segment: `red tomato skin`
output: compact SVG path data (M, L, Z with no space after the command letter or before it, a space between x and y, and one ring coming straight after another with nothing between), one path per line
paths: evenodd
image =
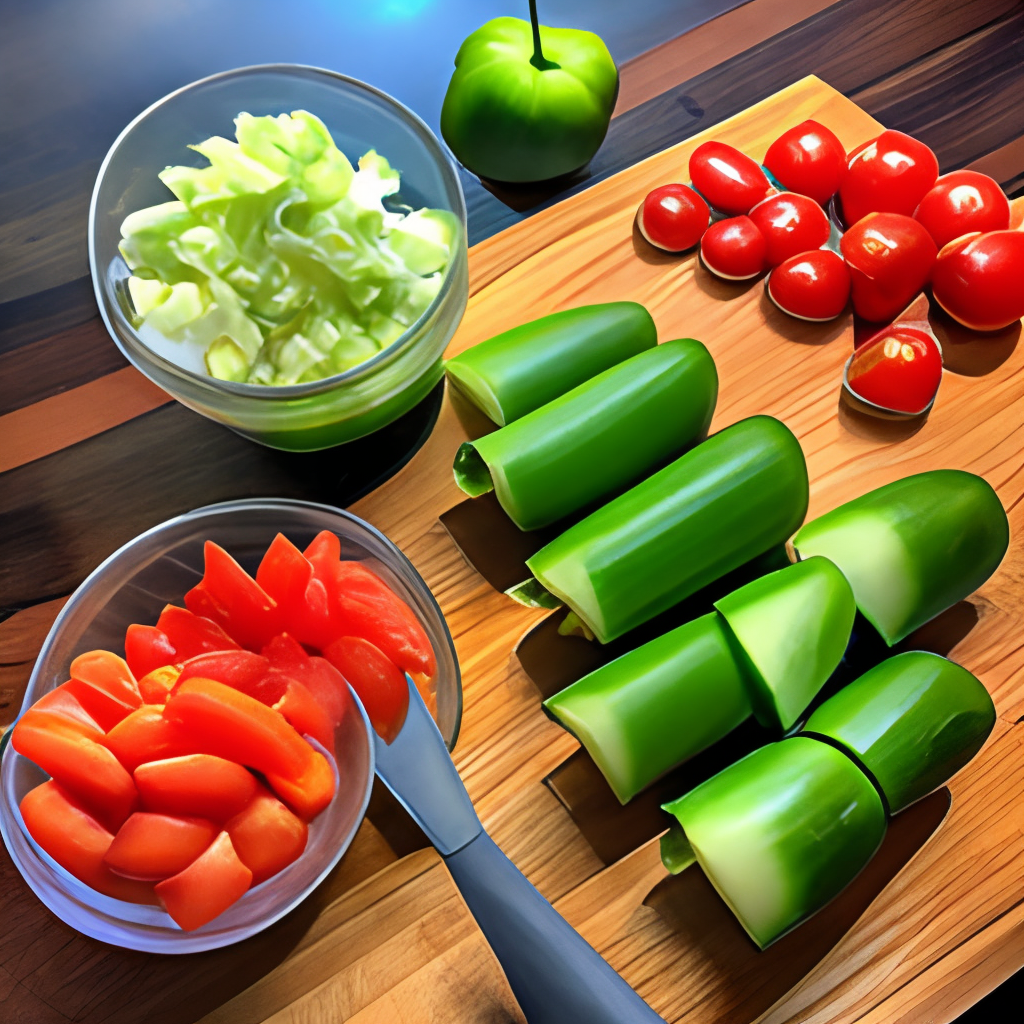
M261 787L252 773L235 762L207 754L191 754L146 762L135 769L134 778L144 810L157 813L199 817L222 822L236 815L254 798Z
M203 853L218 835L218 828L212 821L193 817L182 817L144 812L135 812L119 829L103 859L111 870L124 877L144 881L159 881L183 870Z
M942 358L935 341L926 332L912 328L899 327L881 333L874 339L857 349L848 367L846 380L851 390L860 397L886 409L913 414L923 412L933 400L941 382Z
M713 208L733 216L745 214L755 205L771 193L772 187L762 169L754 160L730 145L713 140L701 144L691 154L688 167L693 186Z
M314 698L311 692L300 682L290 679L282 696L273 706L301 735L313 738L333 756L335 751L334 738L334 726L326 711Z
M185 663L172 691L176 692L181 685L193 678L211 679L244 693L270 707L282 697L288 681L280 674L273 671L268 659L258 654L245 650L232 651L212 652L196 656Z
M333 726L338 726L350 705L346 682L337 669L322 657L311 657L295 639L287 634L281 634L263 648L262 655L266 657L275 671L303 684L325 711Z
M958 170L939 177L932 189L923 197L914 214L915 219L924 225L940 250L948 243L966 234L978 231L983 232L1008 229L1010 222L1010 202L996 181L988 176L971 170Z
M701 244L701 258L708 270L717 276L729 280L745 280L756 276L766 269L767 244L765 238L751 219L745 215L721 220L711 225L703 237Z
M933 294L936 301L955 319L969 328L979 331L997 331L1009 326L1024 317L1024 230L1007 230L972 234L959 238L947 244L939 254L933 274Z
M127 663L134 676L139 679L159 668L176 662L177 652L166 635L155 626L132 624L127 627L125 642L125 655Z
M161 630L175 650L175 657L164 664L181 663L200 654L225 650L236 650L240 647L218 624L205 617L197 615L187 609L168 604L163 610L156 625L157 629Z
M686 184L670 183L651 190L637 210L637 226L644 238L655 247L671 252L683 252L696 246L710 222L710 213L707 202Z
M253 874L239 859L227 832L221 832L204 853L181 872L155 885L155 893L169 915L184 931L192 931L211 921L230 907L249 889Z
M924 196L935 185L939 170L937 159L929 147L908 135L894 130L886 130L874 139L853 150L849 156L846 173L839 188L839 195L843 218L847 226L852 227L868 214L874 212L897 213L912 216Z
M787 131L772 143L764 159L764 166L790 191L809 197L824 207L838 190L847 169L846 152L838 137L828 128L813 120L807 120Z
M766 244L765 263L770 267L777 266L792 256L818 248L828 241L831 231L831 226L827 216L819 205L808 197L790 192L772 195L755 206L748 215L763 236Z
M251 870L253 887L271 877L296 860L305 849L308 839L308 825L261 785L250 802L226 823L225 828L241 861Z
M854 312L866 320L874 322L891 322L927 284L937 255L934 243L925 228L911 217L894 213L870 213L844 233L840 245L851 275Z
M770 273L767 284L769 296L778 307L790 315L813 321L827 321L839 316L848 304L851 287L850 274L842 257L829 249L817 249L788 258Z
M324 651L324 655L339 671L352 686L359 697L375 730L389 743L396 737L404 722L408 708L408 683L403 673L373 644L361 637L343 637L333 643Z
M69 873L102 894L133 903L156 905L157 901L151 884L122 878L111 871L103 861L114 836L70 793L51 780L29 791L21 801L20 808L27 829L39 846Z

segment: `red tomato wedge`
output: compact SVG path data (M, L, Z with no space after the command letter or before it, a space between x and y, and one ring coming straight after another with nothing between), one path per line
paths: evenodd
M927 409L937 393L942 378L942 358L934 339L923 330L894 326L857 349L847 371L847 384L856 395L885 409L917 415Z
M155 892L168 914L185 931L195 930L217 917L245 894L252 880L252 873L238 857L227 832L221 832L201 856L182 871L156 885Z
M273 706L296 730L300 735L311 737L333 755L335 751L334 740L334 726L326 711L303 684L293 679L288 681L284 694Z
M177 654L172 663L181 663L200 654L214 651L237 650L240 646L216 622L203 616L194 614L191 610L168 604L163 610L156 625L166 636Z
M258 770L297 780L307 771L316 752L280 714L251 696L224 684L210 679L194 678L181 683L169 699L165 711L167 717L183 726L199 752L213 754Z
M252 773L240 764L210 754L193 754L146 762L135 769L134 778L143 806L147 811L176 815L195 816L222 822L236 815L251 802L261 788Z
M69 686L65 683L45 694L30 707L21 717L20 721L42 727L74 733L93 740L102 740L105 731L87 711Z
M94 889L110 897L140 904L157 904L152 885L119 877L103 862L114 836L72 796L52 780L30 790L21 801L20 808L23 819L31 836L47 854L69 873Z
M192 752L188 737L179 726L164 716L162 707L154 705L143 705L115 726L102 741L129 773L133 772L139 765L152 760L174 757Z
M125 658L132 672L138 679L163 666L175 663L176 651L165 634L155 626L136 624L132 624L127 627L125 642Z
M288 634L281 634L264 647L261 653L267 659L274 670L303 684L327 714L333 726L340 723L350 705L346 681L337 669L322 657L310 657L300 643Z
M256 581L277 603L280 609L282 627L302 642L318 647L329 641L331 637L328 627L328 604L322 583L315 581L313 565L284 535L278 534L264 556L257 571Z
M225 826L239 858L252 872L252 886L257 885L276 874L299 857L306 847L308 836L308 825L261 785L256 794L245 808L228 821Z
M276 794L298 815L309 822L328 806L333 798L336 787L334 771L325 756L309 747L312 756L307 767L300 776L278 775L272 772L265 773L267 781Z
M211 653L197 656L185 663L174 690L188 680L194 678L213 679L240 691L269 706L277 702L284 694L288 680L272 670L269 659L250 651L238 650Z
M395 738L404 723L408 708L408 683L403 673L373 644L361 637L343 637L329 646L324 652L325 656L341 673L357 693L375 730L388 744Z
M304 557L313 562L319 559L330 561L340 561L341 551L340 539L333 532L324 530L317 534L304 551Z
M257 650L280 631L280 618L277 604L238 564L224 549L208 540L204 547L205 569L203 579L185 595L185 605L192 613L211 619L222 627L232 639L247 649Z
M163 705L179 677L182 669L175 665L165 665L151 671L139 679L139 689L145 704Z
M137 807L138 797L131 776L110 750L91 739L26 721L24 716L12 730L11 742L17 752L31 760L78 800L111 832L116 831Z
M189 818L137 811L124 823L115 836L104 858L105 863L114 872L125 877L145 881L158 881L179 873L200 856L210 845L218 834L218 828L213 822L199 818Z

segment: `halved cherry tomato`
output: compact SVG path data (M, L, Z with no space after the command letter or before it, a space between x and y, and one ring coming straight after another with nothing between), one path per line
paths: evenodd
M303 684L325 711L334 727L340 723L351 704L345 679L335 667L322 657L310 656L296 639L288 634L281 634L264 647L261 654L268 659L272 668L282 674Z
M248 804L226 823L225 830L230 836L238 857L252 872L252 886L256 886L299 858L306 846L308 838L308 825L265 788L258 786L258 790Z
M710 213L707 202L691 188L683 184L671 183L653 189L645 198L638 208L636 219L639 232L651 245L669 252L681 252L692 248L698 244L710 221Z
M64 683L39 698L21 717L20 721L42 727L71 732L96 741L101 741L105 734L103 729L83 706L68 684Z
M103 860L111 870L124 877L144 881L158 881L179 873L200 856L210 845L218 834L218 827L211 821L200 818L175 816L145 812L136 812L119 828Z
M335 751L334 736L334 726L326 711L315 699L309 690L302 683L293 679L288 681L284 694L273 706L296 730L300 735L311 737L333 755Z
M15 750L32 761L87 807L89 811L108 831L115 832L138 806L138 796L131 776L110 750L91 739L36 723L24 717L17 722L10 738Z
M1024 230L1004 230L967 235L947 244L938 256L933 273L933 293L936 300L953 318L973 330L990 331L1004 329L1024 316Z
M20 802L20 810L27 829L38 845L66 871L94 889L110 897L140 904L157 904L152 885L118 876L103 862L114 836L71 794L51 780L29 791Z
M408 683L403 673L378 648L362 637L343 637L331 644L324 652L325 657L337 668L357 693L374 728L388 744L392 742L404 724L409 702Z
M806 196L789 192L776 194L767 198L750 210L748 216L766 240L765 263L771 267L777 266L792 256L818 248L828 241L831 229L828 217L817 203Z
M132 672L139 679L162 666L174 664L176 659L176 651L165 634L155 626L139 624L132 624L127 627L125 642L125 658Z
M271 772L265 772L266 780L277 795L298 815L309 822L329 805L335 793L336 783L334 772L329 762L321 753L310 748L311 757L305 770L299 776L281 775Z
M709 227L701 242L701 258L706 268L715 275L727 280L746 280L756 276L766 269L766 258L767 246L765 238L751 219L745 215L719 221Z
M280 617L277 604L238 564L225 550L208 540L204 546L205 569L203 579L185 595L185 606L195 614L211 619L222 627L233 640L249 650L258 650L280 631Z
M689 174L694 187L713 208L732 215L744 214L772 192L772 187L762 169L754 160L730 145L716 141L708 141L697 147L689 158Z
M846 171L847 164L845 149L835 134L828 128L813 120L807 120L785 132L770 145L764 160L764 166L790 191L809 197L824 206L838 190Z
M977 231L1007 230L1010 223L1010 208L1008 199L996 181L987 175L972 170L958 170L939 177L935 184L922 199L914 214L915 219L924 225L940 250L949 242L965 234Z
M941 382L942 358L934 339L924 331L906 327L897 327L882 332L856 350L847 371L847 384L856 395L885 409L913 414L923 412L933 400Z
M911 217L923 198L936 182L939 170L937 158L928 146L899 131L888 130L853 150L849 156L846 173L839 188L843 220L848 227L852 227L868 214L874 212L897 213Z
M925 228L912 218L902 214L885 212L867 214L844 233L840 245L851 275L854 312L866 320L880 322L891 322L927 284L937 255L935 244Z
M181 668L176 665L165 665L151 671L138 680L139 690L145 704L156 705L163 705L181 674Z
M239 859L227 832L221 832L210 846L200 856L181 872L155 885L156 895L172 919L185 931L195 930L218 916L244 895L252 882L252 873Z
M148 811L176 815L195 816L222 822L236 815L254 798L260 787L252 773L236 762L208 754L191 754L143 763L135 769L134 778L144 808Z
M113 753L128 772L134 772L138 766L148 761L173 757L193 752L188 738L179 725L164 717L162 706L143 705L115 726L101 741Z
M245 693L270 707L283 696L288 680L272 670L270 663L264 656L245 650L235 650L202 654L186 662L174 687L175 691L188 680L195 678L212 679Z
M161 614L156 625L166 636L177 654L172 663L181 663L202 653L239 649L239 645L228 635L220 625L210 619L174 605L166 605Z
M278 712L245 693L212 679L192 678L181 683L170 696L164 714L185 728L197 752L208 753L234 761L265 773L272 773L298 780L309 768L315 751Z
M851 291L850 273L842 257L828 249L815 249L789 258L774 269L768 277L767 288L770 299L784 312L798 318L813 321L827 321L839 316L846 307Z

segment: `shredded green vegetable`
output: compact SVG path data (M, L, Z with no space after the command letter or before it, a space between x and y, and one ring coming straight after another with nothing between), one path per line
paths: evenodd
M192 147L209 161L209 167L168 167L158 175L177 199L133 213L123 221L120 251L133 273L127 284L142 339L176 364L224 380L270 385L313 382L356 366L394 342L421 316L438 293L456 231L455 217L447 211L428 209L398 211L386 208L383 200L399 190L399 172L373 150L361 157L355 171L320 120L304 110L287 115L255 117L242 112L235 120L237 142L216 136Z

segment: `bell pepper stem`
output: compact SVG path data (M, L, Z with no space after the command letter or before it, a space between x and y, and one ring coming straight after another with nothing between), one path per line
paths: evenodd
M557 68L557 64L546 59L543 54L541 45L540 28L535 0L530 0L529 4L533 37L534 51L530 63L539 70L547 70Z

